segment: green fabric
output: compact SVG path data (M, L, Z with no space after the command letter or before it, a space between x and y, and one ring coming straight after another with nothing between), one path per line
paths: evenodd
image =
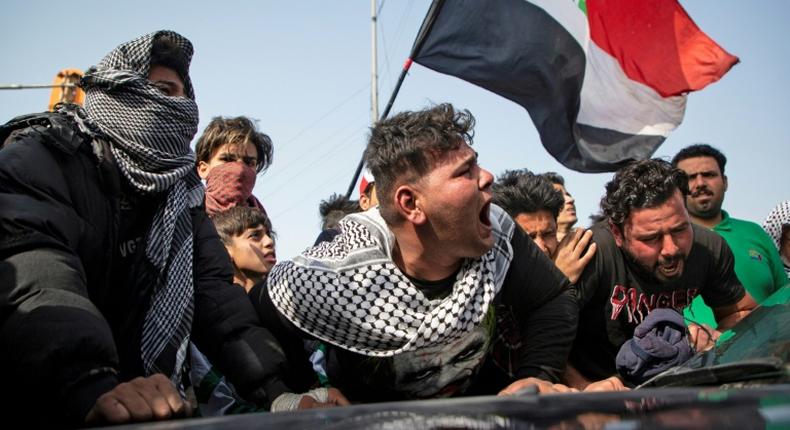
M783 286L788 284L788 279L784 271L782 262L773 241L758 224L748 221L732 218L726 211L722 211L722 221L712 229L723 237L732 250L735 260L735 272L740 281L758 304ZM684 310L684 315L688 320L701 324L707 324L714 328L718 327L712 311L704 302L701 296L697 296L689 307Z

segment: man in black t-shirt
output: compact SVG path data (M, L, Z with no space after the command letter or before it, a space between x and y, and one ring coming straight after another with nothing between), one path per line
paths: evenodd
M478 165L476 153L470 148L473 117L466 111L458 112L448 103L418 112L405 112L375 125L365 152L365 162L375 175L379 207L345 217L339 224L340 233L330 242L321 243L289 261L278 262L254 299L261 317L273 328L279 314L284 327L299 328L308 338L321 340L327 352L315 361L317 368L323 364L329 383L339 388L352 401L367 401L443 397L466 394L508 393L533 384L540 391L568 390L556 384L564 368L576 328L578 308L568 281L502 209L491 204L492 175ZM494 336L504 336L496 314L500 306L510 307L519 336L495 360L492 349Z
M595 258L586 268L576 285L581 307L579 329L571 354L565 380L573 387L584 388L592 381L604 380L596 384L601 389L622 387L621 381L615 377L615 358L621 345L633 335L634 330L653 309L660 308L684 309L697 294L713 309L718 323L724 329L731 327L757 306L733 272L733 253L719 235L692 225L685 207L685 197L688 193L688 182L684 173L662 160L654 159L636 162L620 170L606 186L606 195L600 204L606 219L593 228L594 240L598 248ZM692 343L702 344L697 327L689 327Z

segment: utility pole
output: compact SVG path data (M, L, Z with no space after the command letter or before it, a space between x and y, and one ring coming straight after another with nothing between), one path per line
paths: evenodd
M375 125L375 123L379 120L378 105L377 58L377 0L371 0L371 44L372 48L371 63L371 124Z

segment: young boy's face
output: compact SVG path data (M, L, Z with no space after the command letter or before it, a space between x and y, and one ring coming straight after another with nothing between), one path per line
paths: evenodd
M237 161L242 162L253 169L257 169L258 157L257 149L254 144L250 142L240 144L226 144L221 146L214 151L208 161L198 161L198 173L201 178L205 179L213 168L224 163Z
M246 230L241 235L233 237L231 244L226 246L236 268L243 273L249 278L262 278L266 276L277 261L276 256L274 242L265 226L257 226Z

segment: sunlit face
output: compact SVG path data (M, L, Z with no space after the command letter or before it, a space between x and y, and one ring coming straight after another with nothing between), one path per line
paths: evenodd
M685 172L689 178L689 189L690 193L686 198L688 212L693 216L704 219L708 219L719 216L727 186L727 177L722 175L716 160L712 157L703 156L685 159L677 163L677 167Z
M567 225L569 228L576 223L578 219L576 214L575 201L571 194L567 191L563 185L559 184L552 184L554 188L562 193L564 200L564 204L557 218L556 223L559 225Z
M636 263L652 274L661 282L667 282L678 278L683 274L685 260L688 256L693 244L693 232L690 220L684 204L683 197L680 191L676 191L667 201L653 208L636 209L632 211L620 230L617 226L611 225L612 232L617 245Z
M404 353L393 357L393 368L395 375L395 389L409 398L417 399L449 397L465 391L482 363L488 350L489 338L487 330L482 324L450 345L441 345L424 348L418 351Z
M519 214L514 218L516 222L533 240L544 253L551 259L556 250L558 245L557 234L557 223L552 213L547 210L541 210L533 213L523 213Z
M415 184L418 195L416 204L425 214L437 242L443 245L443 250L448 256L460 258L475 258L481 256L493 246L494 240L490 218L491 188L493 181L493 175L478 165L476 153L467 144L462 143L458 148L447 153L435 168Z
M274 240L264 226L256 226L258 227L248 228L241 235L232 237L230 245L225 245L236 269L244 274L247 278L256 279L261 279L266 276L277 261L276 257Z
M216 149L211 155L208 162L204 161L198 162L198 173L201 178L205 179L213 168L219 165L230 162L241 162L256 170L258 161L258 154L255 145L250 142L246 142L242 144L225 144Z
M164 94L171 97L185 97L184 84L180 77L173 69L159 65L152 65L149 71L148 80Z

